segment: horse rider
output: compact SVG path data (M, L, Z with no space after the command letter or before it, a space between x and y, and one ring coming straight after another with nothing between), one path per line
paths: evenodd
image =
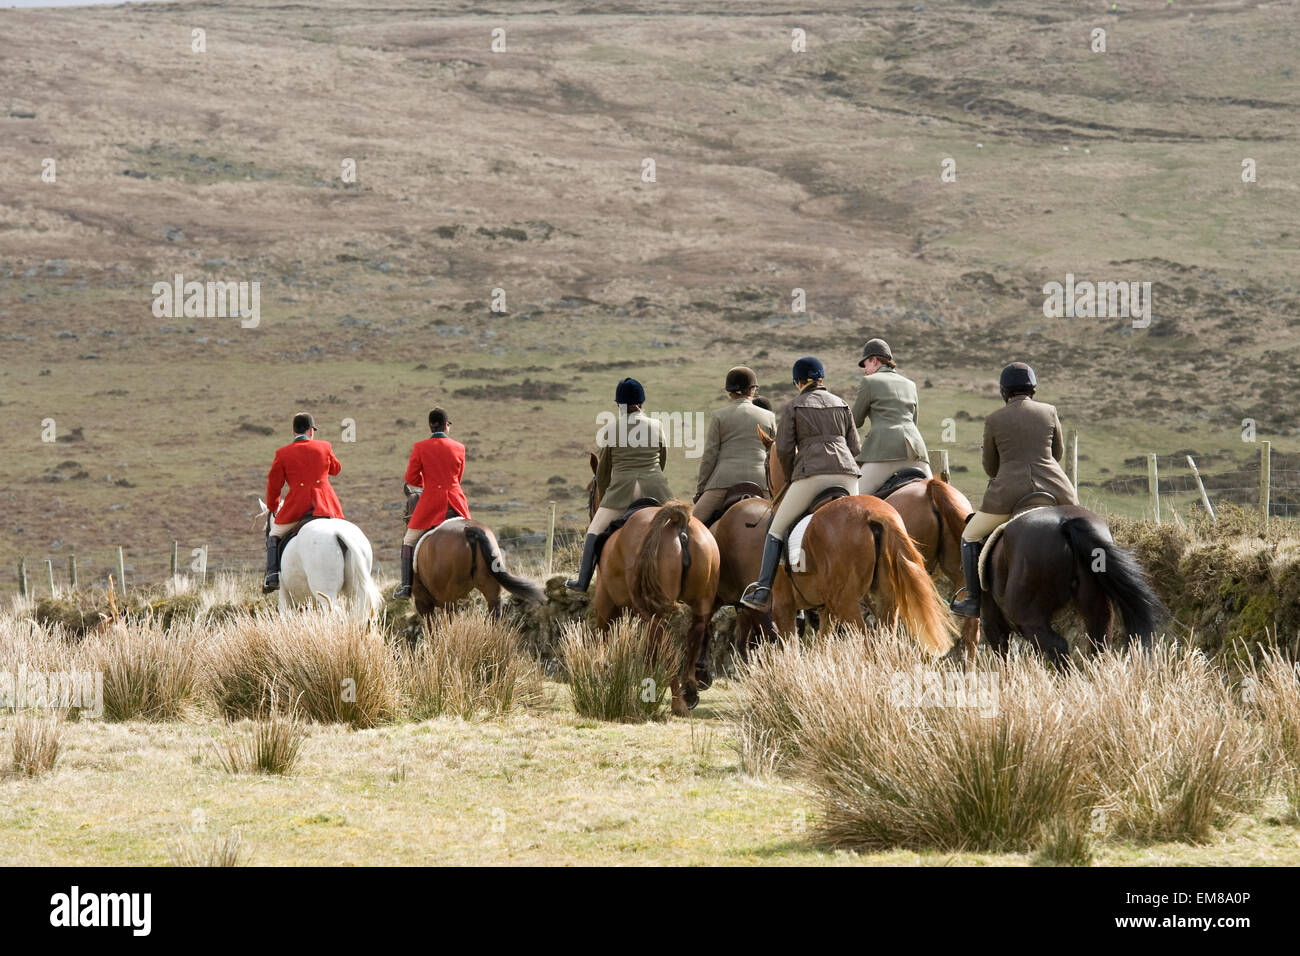
M859 471L855 459L861 445L851 409L845 401L827 390L823 383L825 375L822 363L814 357L806 356L795 361L792 377L800 393L785 406L776 436L775 450L788 482L775 509L764 545L759 580L749 585L741 597L741 604L762 612L770 606L772 586L788 530L822 492L831 487L841 487L851 496L859 491Z
M1036 374L1024 362L1015 362L1002 369L999 388L1005 405L988 416L985 423L982 451L983 466L990 479L979 510L970 517L962 536L962 556L966 596L960 603L954 598L951 608L955 613L970 617L979 616L981 590L978 573L979 556L985 539L998 527L1008 521L1021 503L1036 493L1049 493L1058 505L1078 504L1076 491L1059 464L1064 452L1063 431L1055 406L1032 400L1037 386Z
M873 494L897 471L906 467L915 467L929 477L931 473L926 446L917 426L918 393L915 383L898 372L889 346L883 339L873 338L865 343L859 365L864 373L853 408L854 423L860 430L869 419L871 428L863 437L857 461L861 469L860 488L863 494Z
M693 516L704 522L722 507L728 489L734 484L749 482L766 487L766 448L756 432L759 426L771 436L776 432L775 413L757 407L753 401L757 386L756 374L748 367L736 366L727 373L724 388L730 398L728 405L712 413L699 469Z
M314 440L315 430L313 416L301 411L291 420L295 438L289 443L277 449L267 480L266 499L273 521L266 544L266 573L262 590L268 594L278 589L281 541L304 516L344 518L341 504L329 482L329 477L341 473L341 463L334 455L329 441ZM286 483L290 490L281 505L280 492Z
M430 411L428 421L432 436L413 445L404 479L408 494L422 488L418 502L409 519L401 550L401 582L392 596L397 599L410 597L415 545L424 533L448 519L456 517L469 519L470 513L461 482L464 470L466 450L464 445L449 436L451 423L444 409L437 407Z
M667 457L667 448L659 421L644 415L645 391L640 382L627 377L616 384L615 399L618 410L613 436L607 426L598 436L599 451L595 479L595 492L600 502L587 530L578 578L565 581L567 588L586 592L594 570L597 543L601 534L637 500L643 497L651 497L662 503L673 497L663 470Z

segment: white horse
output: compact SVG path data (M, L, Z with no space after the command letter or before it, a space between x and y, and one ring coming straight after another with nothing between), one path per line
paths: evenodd
M325 610L335 607L340 598L347 603L352 619L360 621L374 621L382 604L382 597L372 578L373 554L369 540L357 526L344 519L320 518L308 522L285 546L281 556L278 602L281 611L315 605Z

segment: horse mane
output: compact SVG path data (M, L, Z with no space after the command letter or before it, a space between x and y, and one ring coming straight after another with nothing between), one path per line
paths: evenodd
M664 531L669 530L688 535L691 512L684 502L673 500L662 506L651 520L632 569L637 585L633 592L638 598L638 610L650 615L666 616L676 604L676 594L670 596L665 589L659 571L660 549ZM689 556L687 536L682 543L685 556ZM681 585L680 581L676 591L680 592Z

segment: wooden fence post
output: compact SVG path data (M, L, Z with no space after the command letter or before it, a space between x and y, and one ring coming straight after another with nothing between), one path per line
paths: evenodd
M553 573L553 551L556 515L556 501L549 501L549 508L550 512L546 546L547 556L547 577L549 578Z
M20 559L18 566L18 574L21 594L24 599L29 598L29 590L26 570L25 559Z
M174 585L178 575L178 542L174 539L171 560L171 573Z
M75 554L69 555L68 563L70 586L73 591L78 590L77 564Z
M1161 520L1158 481L1158 457L1155 453L1148 456L1148 479L1151 502L1155 523L1160 524Z
M52 562L51 558L45 560L47 572L48 582L51 598L55 597L55 586Z
M1077 496L1078 490L1078 432L1073 430L1070 432L1070 479Z
M950 474L949 453L947 449L937 449L938 461L938 477L946 483L951 483L950 478Z
M1269 523L1270 512L1271 480L1271 441L1261 441L1260 503L1266 528Z
M1192 457L1188 454L1187 461L1192 472L1199 490L1202 502L1213 523L1217 523L1217 517L1211 504L1209 498L1198 469Z
M124 559L123 548L119 545L117 549L119 578L119 584L122 596L125 597L125 591L126 589L125 582Z

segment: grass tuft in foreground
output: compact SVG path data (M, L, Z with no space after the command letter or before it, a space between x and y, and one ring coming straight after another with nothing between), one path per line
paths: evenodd
M570 624L564 628L561 639L561 656L568 674L573 705L579 715L608 721L637 722L666 719L670 710L671 680L680 668L680 651L663 629L657 629L657 637L645 623L624 618L615 622L603 639L584 624Z

